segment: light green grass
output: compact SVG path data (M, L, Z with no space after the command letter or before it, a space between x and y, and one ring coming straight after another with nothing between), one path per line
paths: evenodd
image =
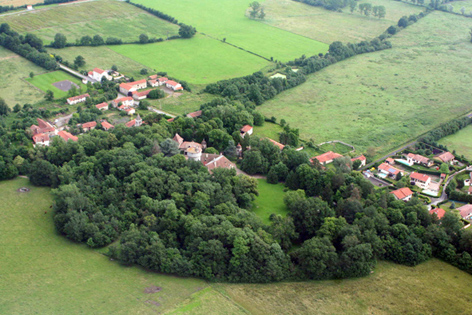
M279 141L279 133L283 131L282 127L280 125L268 122L264 122L263 126L254 126L254 136L260 137L263 138L268 138L272 139L276 141Z
M451 151L455 150L458 155L463 155L470 160L472 157L472 126L467 126L467 127L452 135L450 135L439 140L438 143L446 146Z
M199 34L190 39L182 39L153 44L141 45L132 45L110 46L112 50L158 71L167 72L169 76L175 77L181 80L187 81L193 84L205 84L214 82L219 80L242 76L251 74L269 65L270 62L229 45Z
M32 33L40 37L47 44L53 41L55 35L59 32L65 35L69 42L75 43L75 41L85 35L93 36L100 35L105 39L109 37L115 37L127 42L137 41L140 34L144 33L150 37L167 38L167 36L177 35L179 26L170 23L124 2L103 0L70 5L62 5L55 7L44 6L34 11L20 14L1 17L0 21L8 23L14 30L20 33Z
M472 12L472 1L468 0L464 0L466 1L459 1L449 2L445 5L452 5L454 9L453 12L462 14L460 10L463 6L465 10L465 14L471 14Z
M451 210L450 207L452 203L452 201L448 201L445 203L440 205L439 208L441 208L447 211ZM461 202L457 201L454 201L455 205L455 209L456 209L466 204L466 203Z
M137 0L136 2L162 11L175 17L180 21L195 26L198 31L219 39L225 38L228 42L268 58L273 57L278 60L287 61L299 57L304 54L311 55L326 52L328 48L326 44L264 24L258 21L252 20L245 16L246 10L249 6L249 2L245 0L232 0L228 1L214 0L202 0L198 1L190 0L169 1Z
M264 223L270 224L269 218L271 214L276 214L281 215L284 217L288 214L288 210L284 203L283 199L285 194L284 191L284 184L270 184L264 179L258 179L258 187L259 195L254 202L253 210L255 214L261 218Z
M361 15L356 10L352 15L348 7L341 12L330 11L320 7L315 7L302 3L289 0L268 0L262 3L267 13L266 23L272 26L282 29L329 44L335 41L350 42L359 42L363 40L370 40L379 35L391 25L396 23L403 16L421 12L423 8L396 1L382 0L368 0L358 1L358 4L365 2L370 3L374 6L379 5L385 6L387 13L385 18L381 19L371 16L368 17Z
M328 144L325 144L319 147L320 150L324 152L332 151L341 154L349 154L352 149L352 148L342 144L338 143L332 143Z
M192 294L208 286L204 281L166 276L148 272L135 267L124 267L93 250L83 245L75 244L56 234L50 207L52 201L48 188L31 187L25 178L0 182L0 253L0 314L143 314L163 312L181 303ZM162 287L162 292L151 294L145 294L143 289L153 285ZM24 186L31 188L29 193L17 193L17 189ZM160 306L153 305L149 301L159 302Z
M315 143L332 140L342 140L355 146L358 153L363 153L369 146L377 150L377 154L384 153L437 126L471 110L469 96L472 92L472 87L469 83L472 79L472 74L466 66L472 55L472 48L468 31L472 26L472 20L441 12L434 12L417 23L404 30L396 37L392 38L393 49L357 56L335 64L315 74L309 76L307 82L295 88L282 93L258 108L262 114L284 119L293 126L300 129L301 138L306 139L314 138Z
M54 94L54 98L60 98L64 97L68 95L68 91L63 91L55 87L53 84L54 83L65 80L68 80L77 84L84 92L86 89L86 85L82 84L81 80L63 71L58 70L58 71L51 72L35 76L32 78L27 78L26 80L44 92L51 90Z
M217 96L205 93L201 94L187 92L183 92L183 94L177 97L173 96L169 96L163 99L153 100L147 99L154 108L159 109L171 114L176 115L181 115L189 113L200 109L200 105L209 102Z

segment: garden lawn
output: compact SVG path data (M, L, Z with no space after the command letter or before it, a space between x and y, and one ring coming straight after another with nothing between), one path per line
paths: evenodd
M268 138L272 139L276 141L279 141L279 135L283 130L281 126L280 125L269 122L265 121L267 122L264 122L263 126L254 126L254 135L258 137L264 138Z
M84 91L86 90L86 85L82 84L81 80L63 71L59 70L35 76L32 78L27 78L26 80L44 92L51 90L54 94L54 98L62 98L68 95L68 92L55 87L53 84L54 83L65 80L68 80L76 84Z
M275 214L280 215L284 217L288 214L288 210L285 204L283 199L285 194L284 191L285 186L281 183L277 184L270 184L264 179L258 179L258 187L259 195L254 202L253 209L254 213L261 218L264 223L271 224L269 218L271 214Z
M458 155L464 155L467 159L472 159L472 126L470 125L463 129L462 129L456 133L443 138L438 141L438 143L446 146L452 152L454 149Z
M1 206L0 217L0 267L0 314L143 314L164 312L183 302L192 294L208 286L206 282L196 279L171 277L145 271L136 267L126 267L111 261L105 256L83 245L73 243L55 232L52 213L50 189L30 186L28 180L19 178L14 180L0 182L0 202ZM145 294L144 289L151 286L161 287L162 291L152 294ZM27 187L32 190L26 194L15 191L21 187Z
M315 143L333 140L340 140L354 145L358 153L364 152L371 146L376 156L389 151L438 126L470 111L470 101L468 95L472 94L472 87L469 83L472 79L472 74L465 65L472 57L472 48L468 31L472 26L472 19L465 18L441 12L434 12L401 32L398 36L392 37L393 49L360 55L335 64L308 77L307 82L293 89L286 91L259 107L258 111L267 116L274 116L278 119L284 118L290 125L299 128L302 140L313 138Z
M110 49L122 55L132 59L157 71L167 72L169 76L195 84L208 84L219 80L242 76L251 74L271 64L271 63L261 58L243 51L221 42L200 34L198 34L190 39L182 39L144 45L132 45L110 46Z
M200 105L209 102L217 96L208 93L198 94L195 92L184 92L177 97L175 95L180 93L175 93L174 95L161 99L153 100L147 99L152 107L153 107L174 115L183 115L200 109Z
M138 41L140 34L144 33L150 37L163 38L178 34L179 26L170 23L124 2L104 0L67 5L61 5L53 7L45 6L39 7L34 11L2 17L0 15L0 23L7 23L16 31L20 33L31 33L37 35L47 44L53 41L56 34L60 32L66 36L69 42L74 43L83 36L88 35L92 37L96 35L101 35L105 41L107 37L121 38L124 42Z
M200 32L220 40L224 39L228 42L268 58L272 57L277 60L288 61L299 57L304 54L311 55L328 52L328 45L309 38L288 32L248 18L245 14L249 6L249 2L245 0L231 0L227 1L213 0L202 0L198 1L190 0L169 1L135 0L135 2L157 9L175 17L181 22L192 25Z

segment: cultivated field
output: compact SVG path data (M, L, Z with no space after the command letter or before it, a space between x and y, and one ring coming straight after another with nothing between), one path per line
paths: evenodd
M358 4L365 2L370 3L374 6L379 5L385 6L387 13L385 18L381 19L371 16L367 17L361 14L357 11L351 14L348 6L341 12L330 11L320 7L315 7L290 0L266 0L263 5L267 12L266 24L329 44L335 41L350 42L358 42L371 39L379 35L391 25L396 23L402 16L420 12L424 10L423 8L396 1L376 0L372 1L368 0L359 1Z
M268 224L272 221L269 220L270 215L274 213L284 216L288 215L288 210L284 203L283 199L284 195L284 184L270 184L264 179L258 179L258 187L259 195L256 199L254 203L253 210L255 214L261 218L264 223Z
M244 15L249 6L247 0L233 0L229 1L211 0L203 0L199 1L187 0L181 0L177 2L171 2L148 0L139 0L135 2L163 11L175 17L180 21L195 26L197 30L210 36L221 40L225 37L227 42L238 46L261 55L267 58L273 57L275 59L285 61L292 60L304 54L310 55L327 52L328 46L320 42L273 27L258 21L252 20Z
M457 155L464 155L467 159L472 159L472 126L469 125L465 128L454 134L443 138L437 142L446 146L451 151L455 150Z
M104 38L111 37L119 38L125 41L137 41L140 34L144 33L150 37L163 38L177 34L179 27L124 2L104 0L68 5L61 5L53 7L44 6L34 11L0 17L0 23L6 22L15 30L20 33L32 33L38 35L47 45L53 40L55 35L59 32L65 35L70 43L86 35L93 36L98 34Z
M354 145L359 153L372 146L379 153L385 152L437 126L470 110L470 99L472 74L466 66L472 55L472 47L468 32L472 25L472 20L441 12L435 12L404 30L397 36L392 38L393 49L357 56L331 66L313 75L309 75L307 82L298 87L285 92L257 109L268 117L275 116L279 119L283 118L293 126L300 128L301 137L305 139L313 138L316 143L337 139Z
M110 49L122 55L132 59L153 69L166 72L171 76L187 81L193 84L206 84L225 79L251 74L271 64L269 61L200 34L198 34L190 39L183 39L144 45L132 45L110 46Z
M26 80L44 92L51 90L54 94L54 98L60 98L64 97L68 95L68 91L63 91L52 84L54 83L65 80L71 81L79 86L80 89L80 86L84 92L87 87L81 83L81 80L63 71L58 70L58 71L51 72L35 76L32 79L28 77Z

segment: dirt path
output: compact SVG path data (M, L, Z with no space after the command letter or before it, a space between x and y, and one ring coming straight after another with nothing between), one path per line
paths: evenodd
M0 61L11 59L15 58L19 58L21 56L17 55L12 55L14 56L9 56L0 58Z

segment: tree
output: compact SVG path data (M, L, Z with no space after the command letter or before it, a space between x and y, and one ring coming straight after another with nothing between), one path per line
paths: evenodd
M172 156L180 153L179 147L178 143L174 141L171 139L167 139L161 143L160 144L160 148L162 153L166 156Z
M450 206L449 209L456 209L456 206L454 201L452 201Z
M142 44L145 44L149 42L149 37L145 34L140 34L139 38L139 42Z
M50 162L43 160L36 160L30 165L28 177L32 184L38 186L52 186L55 181L55 167Z
M408 21L406 17L404 17L400 18L400 19L397 24L399 25L397 26L404 28L408 26Z
M253 20L254 19L258 17L259 10L261 9L261 6L259 2L255 1L251 3L250 2L250 7L252 10L250 12L250 16Z
M262 7L260 10L259 17L258 15L259 19L263 20L264 19L266 15L264 10Z
M191 25L181 24L179 31L179 35L183 38L189 38L193 37L196 33L196 31L195 27L189 26Z
M397 31L397 28L396 27L392 25L393 26L390 26L387 30L388 33L392 35L395 35Z
M92 38L90 36L86 35L87 36L83 36L80 40L80 44L84 46L90 46L92 43Z
M165 92L163 90L159 89L155 89L151 91L150 91L148 95L148 98L151 99L157 99L164 98L165 96Z
M111 70L116 71L118 71L118 67L116 65L112 65Z
M57 33L55 36L53 43L52 41L52 46L55 48L59 48L57 49L63 48L65 47L67 43L67 39L66 36L60 33Z
M303 243L301 247L293 252L292 256L305 277L318 280L332 278L333 274L336 270L336 266L338 261L338 257L336 253L336 249L327 237L322 238L314 237Z
M386 14L386 8L383 6L378 6L378 10L377 15L379 19L381 18L385 18Z
M97 46L104 45L105 43L103 39L100 35L95 35L92 40L92 46Z
M80 55L76 57L74 61L74 65L77 67L83 67L86 63L84 57L83 57Z
M46 94L44 96L45 100L50 101L52 101L54 98L54 94L51 90L47 90Z
M147 75L148 74L148 70L146 68L142 68L144 69L141 69L140 74L143 75Z
M355 160L352 165L352 169L354 170L358 170L361 165L362 165L362 161L360 160Z
M7 116L10 112L11 110L2 97L1 99L0 97L0 116Z
M32 78L34 77L34 73L32 72L31 71L29 75L31 79Z
M355 0L351 0L349 4L351 15L356 9L357 5L357 1Z
M14 113L18 113L21 109L21 108L20 104L17 104L13 107L13 111Z

